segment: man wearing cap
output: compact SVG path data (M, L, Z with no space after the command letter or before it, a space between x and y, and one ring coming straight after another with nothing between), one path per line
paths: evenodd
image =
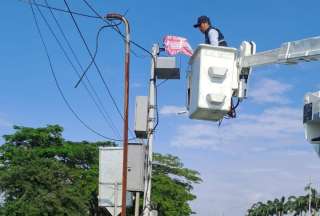
M224 40L224 36L223 35L219 29L212 26L210 21L209 17L205 16L200 16L198 19L197 24L194 25L194 28L199 28L200 31L204 34L205 34L205 42L206 44L210 44L214 46L227 46L227 42Z

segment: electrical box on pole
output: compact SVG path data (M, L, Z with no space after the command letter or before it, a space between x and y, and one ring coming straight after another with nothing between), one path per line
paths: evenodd
M100 147L99 150L99 194L98 198L99 206L106 207L109 212L114 216L118 215L121 211L122 193L121 194L122 188L122 161L123 147Z
M188 74L188 91L187 89L188 100L187 104L190 118L195 119L210 120L217 121L223 118L231 109L231 102L234 90L238 88L238 82L239 78L236 65L237 49L226 47L217 47L209 45L201 44L194 53L189 62L191 69Z
M122 200L122 174L123 152L123 147L100 147L99 150L99 197L98 195L99 206L107 208L109 212L113 215L117 215L121 212ZM140 144L128 144L128 177L127 192L144 192L144 182L146 149L144 145ZM132 201L130 197L131 196L127 196L127 206L132 206Z
M136 97L135 110L135 119L134 128L135 134L137 138L146 139L148 134L147 128L148 120L148 97L146 96L138 96Z
M156 56L155 59L156 59L155 74L157 79L180 79L180 69L176 67L176 58L174 57L162 57Z
M128 182L127 189L128 191L137 192L143 192L144 190L144 179L145 175L146 159L146 146L142 144L138 144L138 143L134 144L130 143L128 147L129 152L128 155Z

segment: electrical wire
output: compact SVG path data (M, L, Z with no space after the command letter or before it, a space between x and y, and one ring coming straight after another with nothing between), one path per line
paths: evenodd
M156 65L156 61L155 58L152 53L142 46L135 42L131 40L128 42L131 43L142 50L148 54L149 54L153 61L154 65ZM102 21L107 23L110 24L110 21L109 21L105 19L89 4L87 0L83 0L83 1L92 11L98 18L99 16ZM157 127L159 124L159 115L158 111L157 94L157 87L156 89L155 87L156 108L155 106L156 110L157 121L152 131L155 131ZM119 30L118 26L113 26L115 27L111 27L126 41L126 38L124 34ZM154 79L154 84L156 87L156 79ZM63 1L66 3L66 0ZM72 14L71 15L72 17Z
M80 76L80 74L73 63L65 49L52 28L51 27L48 21L42 12L39 6L35 5L38 10L38 11L42 18L52 35L55 39L58 45L62 51L67 60L78 77ZM85 89L94 103L98 109L103 118L111 129L112 129L114 133L118 135L118 137L122 137L121 136L119 132L115 126L107 111L106 111L104 107L101 108L89 89L85 82L83 84L85 88ZM69 47L73 50L70 44L59 23L57 22L58 27L65 40ZM91 90L95 91L89 79L87 77L87 83L88 81L90 88L91 86ZM52 14L54 19L55 18L54 14ZM57 21L56 18L55 21ZM81 68L81 63L80 66Z
M107 23L110 24L110 21L107 20L98 13L96 9L95 9L89 4L87 0L83 0L83 1L96 16L100 18L102 21ZM128 41L131 43L135 46L147 53L149 54L152 59L153 59L154 63L156 63L155 58L152 54L152 53L142 46L136 42L132 40ZM126 42L126 38L125 36L117 27L113 27L113 28Z
M235 106L233 100L231 97L231 109L229 113L228 112L228 117L231 118L236 118L236 109L239 105L240 101L240 99L237 100L237 104Z
M112 25L112 21L109 21L107 20L98 13L88 2L89 1L84 0L83 1L94 14L97 14L95 15L104 22L110 25L111 23ZM150 55L154 62L155 65L156 61L154 57L151 52L150 52L142 46L132 40L128 41L137 47ZM111 28L117 32L126 42L126 38L125 36L120 30L117 25ZM138 58L138 55L132 50L129 51L132 52L136 54Z
M75 86L75 88L77 88L79 84L80 84L82 80L86 75L86 74L95 61L98 51L99 45L99 39L98 41L100 33L104 28L111 27L118 25L122 24L121 23L120 21L120 23L109 25L107 25L100 27L97 33L96 41L96 45L93 57L90 62L86 68L87 69L81 70L83 71L81 75L81 77L79 74L79 79Z
M154 79L155 91L155 103L156 119L156 123L153 128L152 131L154 133L159 124L159 118L158 103L158 89L156 83L156 79Z
M50 5L45 5L37 3L31 3L31 4L44 8L61 12L68 13L69 13L68 11L60 8L54 7L48 6ZM71 11L72 14L81 16L89 18L99 19L100 21L101 17L99 16L95 16L82 13L73 11ZM136 57L139 58L146 58L146 56L144 55L140 55L135 52L132 50L129 51ZM21 0L17 0L23 3L30 4L27 1ZM127 9L123 15L125 16L129 11L129 9Z
M102 74L100 69L97 64L93 58L93 56L92 52L91 52L89 47L78 24L73 15L71 12L70 8L66 0L63 1L68 9L70 15L77 30L85 46L90 57L93 61L93 65L94 64L97 71L106 89L108 94L111 99L114 106L121 117L123 118L122 114L107 84Z
M93 62L93 61L88 65L86 69L83 68L79 60L65 34L59 22L53 13L53 12L50 8L51 8L48 3L47 0L45 0L46 6L49 8L51 13L60 31L73 55L77 63L82 71L85 71L89 69ZM100 98L95 90L95 89L88 78L86 77L87 83L88 81L89 86L96 97L98 102L113 126L119 135L119 132L105 108ZM122 21L118 23L113 25L102 26L98 31L96 38L96 47L94 55L94 59L95 59L98 51L99 40L99 35L102 29L103 29L108 26L112 26L118 27L118 25L120 25ZM131 129L129 127L129 131L132 137L136 137L135 136ZM128 139L131 140L135 140L137 139L131 138ZM129 11L127 10L125 13L126 13ZM124 118L121 115L122 119Z
M168 79L164 79L166 80L162 80L159 84L158 83L156 87L158 88L159 87L163 84L168 81Z
M75 18L71 12L69 5L66 0L64 0L64 2L67 8L75 26L81 38L92 61L99 75L100 79L101 79L114 106L116 110L122 119L124 119L124 118L109 88L103 76L99 67L96 62L93 58L94 57L85 39ZM114 29L117 29L117 25L115 25L109 22L108 24ZM132 136L134 136L132 131L130 128L129 131L130 132Z
M75 52L70 43L59 22L53 12L52 9L49 9L52 16L55 22L67 45L71 51L72 54L78 65L82 71L84 70L82 64L81 64L79 59L75 53ZM98 102L108 119L109 119L111 126L121 138L120 133L108 113L95 89L90 81L88 77L86 77L86 81L88 82L90 88L97 99ZM99 36L100 30L99 30L97 35L96 38L96 49L98 49ZM48 0L45 0L46 6L50 7L47 1ZM101 29L105 28L103 27L99 28Z
M145 172L146 180L145 178L146 185L147 183L146 190L144 191L148 191L149 189L149 181L151 181L150 174L148 167L152 166L152 162L151 164L149 160L149 156L147 153L146 158L146 160L148 164L147 168ZM145 193L144 195L145 197L143 205L144 205L144 207L140 215L141 216L143 215L146 209L152 210L151 205L147 205L146 203L148 200L150 204L151 203L147 196L146 195ZM148 140L148 145L149 143L149 138ZM148 153L148 150L147 151Z
M223 118L218 121L218 127L220 127L224 119L227 119L236 118L237 114L236 110L240 103L240 99L238 97L236 105L234 105L233 98L231 98L231 108L229 112L224 116L223 117Z
M28 0L17 0L23 3L30 4L44 8L53 10L66 13L70 13L66 10L58 8L45 5L34 2L30 2L30 0L26 1ZM72 11L71 12L72 14L80 16L89 18L100 19L100 17L86 14L78 12Z
M45 42L44 38L40 29L40 26L32 4L30 5L32 13L36 27L38 33L41 40L42 45L45 51L45 53L49 63L51 73L53 77L57 88L63 100L69 109L73 114L81 123L82 125L92 132L99 136L111 141L121 141L123 140L114 139L103 135L92 128L80 118L80 117L76 112L68 101L64 94L60 85L58 81L57 77L53 68L53 64L51 58L49 54L48 48ZM32 0L29 0L30 2L31 3L31 1Z

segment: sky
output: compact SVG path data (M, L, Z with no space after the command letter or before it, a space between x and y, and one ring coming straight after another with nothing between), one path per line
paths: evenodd
M283 196L302 194L304 186L311 180L315 187L320 187L320 161L312 146L305 141L302 120L303 97L305 93L320 90L319 62L303 63L295 65L270 65L254 69L249 81L248 99L239 105L238 118L224 121L219 128L216 122L192 120L186 115L176 115L185 108L187 57L182 56L178 58L181 69L181 79L168 81L159 87L158 94L160 121L155 138L154 148L157 152L174 154L180 157L185 166L200 171L203 182L193 189L198 198L190 204L199 216L213 215L236 216L244 215L253 203ZM229 45L237 49L243 40L253 40L257 45L257 52L279 47L282 43L320 35L320 30L318 26L320 2L316 0L276 0L260 1L248 0L238 1L232 0L218 1L214 0L192 1L151 1L93 0L89 2L103 15L112 12L125 13L130 23L132 39L148 49L155 43L162 44L162 40L165 35L175 35L187 38L193 48L204 41L204 35L192 27L199 15L207 15L223 33ZM5 0L0 8L1 31L0 38L0 102L0 135L13 133L12 126L17 125L36 127L43 127L49 124L58 124L64 127L64 138L72 140L85 140L94 141L103 139L89 131L73 116L64 103L56 87L28 5L17 0ZM112 130L97 109L82 85L74 89L77 77L37 12L58 80L67 99L82 119L95 130L108 136L118 138L121 133L122 123L94 68L88 70L88 77L95 88L116 128ZM101 34L97 58L97 62L116 101L121 110L123 105L123 67L124 48L122 39L110 29L106 29ZM133 48L136 54L131 56L130 99L130 127L133 128L134 106L135 96L147 95L150 70L150 58L141 50ZM84 67L90 62L89 57L75 28L69 15L55 12L58 19ZM96 33L103 23L99 20L75 16L90 48L94 50ZM74 10L90 14L91 12L82 1L69 1L70 7ZM63 40L48 11L43 8L42 12L46 16L61 40ZM62 0L48 0L49 4L61 8L66 8Z

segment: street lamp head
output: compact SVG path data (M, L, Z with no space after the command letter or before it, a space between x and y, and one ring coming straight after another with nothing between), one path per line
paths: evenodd
M120 19L121 20L123 16L119 14L115 13L110 13L108 14L107 14L105 18L109 20Z

